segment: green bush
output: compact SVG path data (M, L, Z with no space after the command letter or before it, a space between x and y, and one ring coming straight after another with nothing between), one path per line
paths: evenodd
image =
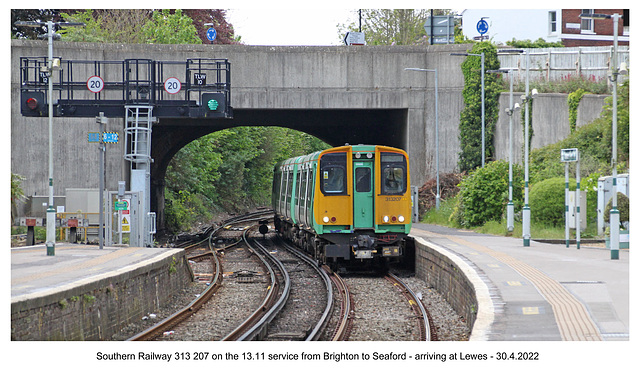
M490 220L500 221L505 213L508 202L508 187L509 183L508 162L504 161L493 161L482 168L478 168L460 183L461 190L458 196L459 200L450 219L462 227L480 226ZM513 164L513 199L516 213L521 210L523 196L523 170L521 166Z
M618 192L617 199L617 207L619 211L619 219L620 223L629 221L629 198L622 193ZM611 198L605 208L604 219L606 222L610 222L610 212L612 208L612 200Z
M531 207L531 219L535 222L552 226L559 226L564 223L565 203L565 177L554 177L537 183L531 187L529 198L529 202ZM575 191L576 186L575 179L569 179L569 190Z

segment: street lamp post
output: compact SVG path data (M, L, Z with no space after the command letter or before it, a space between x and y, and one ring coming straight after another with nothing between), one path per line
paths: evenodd
M514 229L514 214L513 191L513 112L519 108L519 105L513 103L513 73L509 73L510 77L510 99L509 108L505 109L509 117L509 186L507 210L507 230L511 233Z
M529 114L529 103L538 93L535 87L529 94L529 51L527 48L526 53L526 72L525 95L521 96L522 101L525 105L525 140L524 144L525 148L524 155L525 176L524 191L523 220L523 227L522 231L523 237L523 246L527 247L530 246L530 240L531 236L530 229L530 221L529 192Z
M609 75L610 80L612 83L612 103L613 107L612 116L612 159L611 159L613 183L612 194L612 208L610 212L610 242L611 252L610 256L613 261L619 259L619 228L620 224L619 217L619 211L617 208L617 132L617 83L618 75L627 73L626 68L619 69L617 62L618 42L618 21L622 16L617 13L611 15L605 14L583 13L579 18L592 19L613 19L613 53Z
M513 112L519 109L520 105L513 102L513 73L507 70L489 70L488 73L507 73L510 77L510 92L509 107L506 108L505 111L509 117L509 174L508 193L507 216L507 230L511 233L514 229L514 214L513 191Z
M48 256L55 256L55 247L56 233L55 228L56 214L56 210L54 206L53 169L53 155L52 151L53 131L53 102L52 97L53 91L52 76L54 68L53 51L53 44L54 34L59 37L53 30L54 26L84 26L84 23L61 22L46 21L48 22L36 21L19 21L14 24L17 26L38 27L47 26L48 50L48 55L46 71L48 75L48 138L49 142L48 155L48 171L49 175L48 182L49 191L48 206L46 213L46 250Z
M439 170L439 138L438 115L438 73L437 69L408 68L404 68L407 71L433 72L434 72L435 78L435 125L436 147L436 199L435 197L436 205L436 209L440 209L440 193Z
M481 150L482 148L481 157L481 166L484 167L485 165L485 56L484 52L479 54L467 53L452 53L449 55L456 56L481 56Z

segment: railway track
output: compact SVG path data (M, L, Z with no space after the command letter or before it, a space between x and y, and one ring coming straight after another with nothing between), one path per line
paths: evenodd
M205 253L201 253L188 258L191 261L210 259L212 264L212 278L204 292L197 297L187 306L151 327L128 339L130 341L145 341L152 340L161 336L167 331L169 331L175 326L189 318L207 303L221 286L223 277L222 272L222 268L218 258L214 252L210 251Z
M388 274L383 277L367 275L348 275L343 279L352 296L352 325L349 329L348 340L359 341L430 341L434 336L428 314L422 303L412 290L399 278L392 274Z
M431 322L431 318L423 304L413 291L397 276L389 272L385 277L391 283L398 288L400 292L404 295L417 317L416 319L418 328L420 332L420 341L431 341L434 334L434 328Z
M387 281L379 277L361 279L366 287L359 286L352 292L354 280L360 279L349 275L344 279L326 267L319 267L317 262L273 234L259 235L255 230L255 222L264 219L269 213L239 216L226 223L207 229L206 234L180 245L187 250L197 280L208 283L205 291L184 308L159 323L132 337L128 340L308 340L429 340L433 330L428 321L427 313L419 299L399 278L393 275L386 275ZM382 330L389 331L385 336L368 336L362 332L369 325L380 325L380 321L400 327L383 326ZM374 309L400 313L389 322L369 310L365 303L378 302ZM243 239L221 245L217 241L218 237L233 238L239 231ZM386 297L380 297L380 290L395 300L390 308ZM388 284L382 287L380 282Z
M248 247L255 253L262 262L269 275L270 283L264 298L258 308L236 328L224 337L222 341L238 341L262 339L266 336L270 322L274 319L287 302L291 287L291 283L289 275L284 266L277 258L273 256L258 242L254 239L247 239L247 231L243 235L243 240Z

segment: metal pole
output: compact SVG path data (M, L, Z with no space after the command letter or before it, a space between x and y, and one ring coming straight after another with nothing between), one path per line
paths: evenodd
M570 239L569 230L570 225L569 214L569 171L568 167L569 163L565 161L565 236L566 248L569 248Z
M510 72L510 104L509 125L509 184L508 193L507 216L507 231L512 232L514 228L514 215L513 192L513 175L512 171L513 155L513 114L514 110L513 95L513 73Z
M429 35L430 45L433 45L433 24L433 19L434 15L433 13L433 9L431 9L430 12L430 33Z
M439 169L439 136L438 103L438 69L434 69L435 79L435 118L436 140L436 179L437 183L436 202L436 209L438 210L440 207L440 192Z
M483 51L481 54L481 104L482 102L481 108L482 130L481 138L482 140L482 167L486 166L485 165L485 54Z
M100 210L99 219L99 249L103 249L105 241L105 221L104 197L106 173L106 145L103 139L105 131L107 120L104 116L104 112L100 112L96 120L100 125L99 157L99 164L100 168L99 179L99 206Z
M577 183L576 192L576 239L577 249L580 249L580 230L581 225L580 206L580 163L579 152L578 157L576 168L576 185Z
M525 140L524 144L525 148L524 157L525 172L524 195L523 218L523 227L522 231L523 235L523 246L527 247L530 246L530 240L531 236L530 231L530 218L529 195L529 168L528 164L529 160L529 50L527 49L525 54L526 60L526 65L525 102Z
M618 29L618 20L620 16L617 13L612 16L613 20L614 50L612 63L613 73L613 100L612 123L612 165L613 187L612 208L610 212L610 233L611 255L611 260L619 259L619 212L617 208L617 122L617 83L618 67L617 63Z
M53 21L47 21L48 35L48 59L47 63L48 71L48 124L49 154L48 160L49 188L49 196L48 200L49 204L47 210L46 219L47 223L46 230L46 251L48 256L55 256L56 229L55 225L56 217L56 210L54 206L53 170L53 152L52 148L53 134L53 105L52 100L53 88L52 84L53 64Z

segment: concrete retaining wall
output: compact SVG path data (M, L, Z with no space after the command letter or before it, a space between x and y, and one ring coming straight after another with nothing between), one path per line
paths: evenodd
M562 140L569 136L570 130L568 95L559 93L538 94L533 103L532 121L533 134L530 147L533 150ZM500 112L494 137L496 160L509 160L509 117L504 111L509 105L509 93L502 93L500 97ZM599 117L608 95L594 95L588 94L583 96L578 108L576 127L584 126ZM524 148L524 123L522 111L518 110L513 115L513 146L514 162L522 165ZM513 101L522 105L520 97L523 93L514 93Z
M25 341L58 340L68 341L89 340L107 340L131 322L140 320L143 316L158 309L159 305L166 303L175 292L182 289L192 281L192 275L182 249L165 253L165 257L142 267L125 271L103 279L44 296L11 303L11 340Z

